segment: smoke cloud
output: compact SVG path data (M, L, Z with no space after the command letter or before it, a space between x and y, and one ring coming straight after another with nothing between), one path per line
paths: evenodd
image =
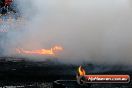
M132 8L131 4L132 4L131 0L18 0L17 3L18 7L22 13L23 17L27 18L25 23L23 27L19 27L18 29L22 29L21 31L13 32L8 32L6 40L8 43L4 49L6 55L15 55L14 51L12 54L12 49L20 47L21 48L27 49L29 50L34 49L49 48L55 45L60 45L64 47L64 51L59 53L57 57L60 61L74 63L85 62L110 63L119 63L132 64L132 29L131 31L132 25L131 26L132 20ZM39 57L35 58L39 60ZM46 57L40 57L42 58L40 59L44 58Z

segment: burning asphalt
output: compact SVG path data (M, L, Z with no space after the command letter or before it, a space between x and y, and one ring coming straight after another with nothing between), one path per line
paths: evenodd
M67 1L67 3L61 2L58 0L52 3L48 1L42 0L18 0L18 2L14 2L11 0L0 0L0 57L0 87L8 88L12 87L17 88L65 88L126 88L132 88L132 82L125 84L90 84L82 86L77 83L78 71L81 76L88 74L128 74L132 78L131 59L131 18L131 14L131 10L127 2L123 1L123 3L119 4L118 1L113 3L109 0L108 2L102 1L105 3L99 2L92 2L85 0L81 2L78 0ZM67 53L63 56L58 58L59 55L64 52ZM42 56L43 61L40 61L40 56ZM59 60L63 60L64 58L64 63ZM81 67L77 62L81 63ZM111 62L117 63L113 65ZM70 63L65 63L66 60ZM104 64L99 64L100 61ZM32 56L36 56L33 59ZM36 58L36 61L32 60ZM97 61L99 63L93 63ZM126 19L128 20L126 23ZM81 68L84 67L84 69Z

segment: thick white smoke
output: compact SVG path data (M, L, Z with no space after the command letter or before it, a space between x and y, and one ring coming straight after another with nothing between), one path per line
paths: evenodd
M36 49L52 47L53 45L58 44L64 47L64 51L57 57L62 61L67 62L77 63L75 62L83 62L88 61L86 62L111 63L124 63L128 64L128 63L132 64L132 29L131 31L132 25L131 26L132 20L132 8L131 6L132 2L129 0L18 0L18 5L23 15L23 16L28 18L28 21L24 28L25 31L21 32L18 32L14 34L10 35L10 43L12 43L13 48L16 47L21 47L27 49Z

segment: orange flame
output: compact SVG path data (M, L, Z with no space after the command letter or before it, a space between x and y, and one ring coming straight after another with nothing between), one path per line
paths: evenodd
M84 69L83 69L81 65L78 69L78 70L80 76L84 76L86 73Z
M22 49L16 49L17 52L21 54L31 54L44 55L55 55L57 53L55 52L62 51L64 49L60 46L54 46L54 47L50 49L46 49L34 50L25 50L21 48Z

